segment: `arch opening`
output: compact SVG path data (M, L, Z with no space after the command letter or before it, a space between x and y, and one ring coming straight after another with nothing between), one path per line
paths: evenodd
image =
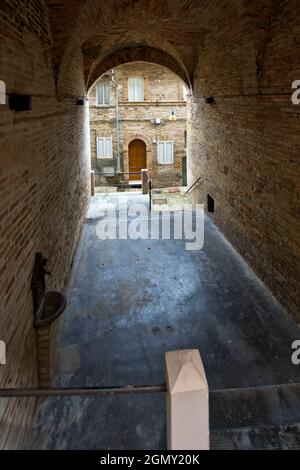
M170 55L161 50L149 47L129 47L110 54L100 61L95 63L94 64L91 70L88 74L87 83L87 88L88 92L99 78L109 70L113 69L119 66L134 62L140 62L151 63L168 68L171 71L179 77L184 82L192 93L192 85L188 74L184 67L175 59Z
M113 175L118 182L127 184L131 181L141 181L141 170L147 168L154 187L180 187L186 181L187 131L187 109L190 103L186 82L167 67L152 62L136 61L120 65L109 71L105 70L90 89L89 96L91 139L91 163L96 175L96 186L101 186L105 182L111 184L112 180L107 177ZM141 141L145 143L132 148L131 141Z

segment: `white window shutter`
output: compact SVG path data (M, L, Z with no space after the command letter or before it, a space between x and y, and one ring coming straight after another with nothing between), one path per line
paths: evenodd
M173 141L158 141L157 144L157 159L159 164L170 164L174 163L174 148Z
M104 82L100 81L97 86L97 104L100 106L104 104L104 94L103 83Z
M97 157L102 157L104 153L104 147L103 143L104 143L102 138L97 138Z
M97 85L97 105L101 105L102 103L103 98L102 93L102 85L100 81Z
M104 103L105 105L109 105L110 103L110 84L109 80L105 80L104 87Z
M166 156L165 163L168 164L172 164L173 162L173 142L171 141L165 143L166 147L166 153L165 151Z
M113 157L112 150L112 138L110 137L100 137L102 138L97 138L97 150L96 148L98 158L111 158Z
M105 141L105 157L110 158L112 158L112 139L110 138L106 138Z
M135 101L135 79L133 78L128 78L128 101Z
M136 78L136 88L137 96L136 94L137 101L144 101L144 81L142 77L138 77L140 78Z
M144 101L144 79L141 77L131 77L129 78L128 79L128 101L135 102Z
M164 151L165 145L164 147L164 142L157 142L157 151L158 163L163 164L164 162Z
M110 81L107 79L102 79L104 80L99 81L97 85L97 103L99 106L108 105L110 104Z

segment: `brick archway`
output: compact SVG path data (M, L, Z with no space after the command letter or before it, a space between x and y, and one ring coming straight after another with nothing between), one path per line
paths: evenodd
M144 134L134 133L136 134L131 134L125 139L124 139L122 147L123 152L127 150L128 152L128 147L131 142L135 140L142 140L145 144L147 153L152 151L152 148L153 144L150 138L144 135Z
M174 58L172 56L161 50L150 47L137 47L133 48L126 48L118 51L106 57L94 67L88 80L87 86L88 92L97 80L107 71L120 65L132 62L148 62L157 64L166 67L178 76L191 88L190 80L187 72L179 62Z

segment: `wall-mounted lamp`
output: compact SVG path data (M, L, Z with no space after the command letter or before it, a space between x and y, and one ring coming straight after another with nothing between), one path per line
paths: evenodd
M85 101L87 100L80 98L78 99L77 100L77 105L80 106L84 106L85 105Z
M169 121L177 121L177 118L174 110L172 111L171 112L171 113L169 117Z
M213 104L214 102L214 98L213 96L209 96L204 98L205 99L205 103L209 104Z
M28 111L32 109L32 96L30 95L24 95L13 93L9 95L9 109L17 112Z

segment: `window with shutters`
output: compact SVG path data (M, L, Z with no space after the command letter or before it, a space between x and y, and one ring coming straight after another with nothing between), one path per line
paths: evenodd
M174 163L174 146L173 141L158 141L157 144L157 159L159 164L170 164Z
M4 81L2 80L0 80L0 105L5 105L6 103L6 86Z
M128 78L128 101L131 102L139 102L144 101L144 79L141 77L132 77Z
M103 78L105 79L100 80L97 85L97 98L96 96L98 106L108 106L110 103L110 80L107 78Z
M110 137L100 137L102 138L97 138L97 158L111 158L113 157L112 152L112 138Z

